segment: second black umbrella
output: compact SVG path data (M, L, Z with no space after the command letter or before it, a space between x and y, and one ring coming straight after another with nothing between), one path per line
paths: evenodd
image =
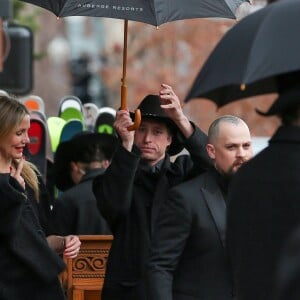
M273 3L243 19L227 32L217 45L203 66L193 84L185 100L187 102L195 98L207 98L215 102L218 106L222 106L233 101L252 96L274 92L278 92L279 87L278 82L281 77L286 77L285 84L290 80L294 81L300 79L298 71L300 71L300 39L298 38L300 25L300 0L286 0ZM296 76L284 76L292 73Z

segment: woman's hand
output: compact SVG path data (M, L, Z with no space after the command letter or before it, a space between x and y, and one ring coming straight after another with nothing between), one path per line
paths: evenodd
M69 235L64 237L65 244L65 248L63 254L68 258L73 258L77 257L78 254L80 249L81 243L81 242L78 236L73 235Z
M16 170L14 167L11 167L10 170L10 176L14 177L22 187L25 191L25 181L21 174L23 167L25 159L25 157L22 157L19 162L19 163Z

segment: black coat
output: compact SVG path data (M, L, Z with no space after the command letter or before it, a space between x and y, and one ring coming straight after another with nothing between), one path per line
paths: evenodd
M93 169L83 176L79 184L67 190L54 202L53 215L53 224L55 233L61 235L68 235L72 234L81 235L92 235L111 234L111 232L106 221L102 216L97 207L95 196L92 190L92 182L95 177L103 173L104 169Z
M150 244L158 213L163 202L166 198L168 189L183 180L195 163L199 172L211 165L205 149L206 136L197 128L194 133L186 142L186 149L192 154L177 157L176 162L171 162L167 155L159 172L155 174L146 174L139 168L140 154L129 152L120 146L117 150L109 167L106 171L104 176L97 177L94 182L93 189L97 199L99 208L111 227L114 238L108 259L102 299L107 300L111 299L118 300L122 299L139 300L146 299L145 289L140 281L143 277Z
M279 255L285 240L300 221L300 127L294 126L280 127L270 141L269 146L251 160L238 171L233 180L229 195L228 218L228 242L237 290L238 300L273 300L275 270Z
M277 272L277 276L275 291L275 295L274 300L299 300L300 298L300 241L300 227L298 226L296 230L288 237L286 241L278 263Z
M147 272L147 288L149 300L230 300L233 296L232 280L225 248L225 236L226 204L216 179L216 171L212 170L171 189L169 193L169 199L165 202L158 219L156 230L153 237Z
M36 201L34 193L34 191L27 186L27 194L28 198L31 202L32 208L33 206L34 213L38 216L39 222L46 236L52 235L54 234L53 223L52 224L53 218L52 211L53 205L53 201L49 195L49 193L45 184L41 176L42 175L36 174L38 175L39 185L39 201Z
M0 174L0 271L0 300L22 300L26 299L39 300L58 300L65 299L57 276L66 267L61 258L49 247L43 230L39 223L39 219L34 210L31 201L16 180L7 174Z

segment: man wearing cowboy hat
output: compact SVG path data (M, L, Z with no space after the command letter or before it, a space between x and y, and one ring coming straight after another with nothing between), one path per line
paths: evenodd
M56 233L61 235L72 234L82 235L87 234L110 234L110 230L107 223L97 208L95 197L92 191L92 183L94 178L105 171L109 164L117 143L117 137L111 134L104 134L89 132L85 131L76 135L71 139L60 144L56 152L54 164L56 185L59 190L63 192L54 202L53 215L53 221Z
M285 88L281 90L277 99L266 113L258 112L265 116L277 116L281 119L282 124L271 138L269 142L269 146L256 156L239 171L233 179L229 194L229 199L227 233L227 242L235 280L238 300L276 300L276 270L280 253L286 239L294 229L296 225L300 223L300 92L299 84Z
M198 128L187 119L183 112L178 98L170 86L163 84L159 95L149 95L144 98L138 107L141 112L142 119L140 127L134 132L126 130L132 123L131 114L126 110L118 110L114 126L121 140L121 144L117 149L113 157L111 164L103 176L99 176L94 180L93 189L97 199L99 209L110 225L114 236L107 264L107 268L102 296L102 300L142 300L147 298L143 281L147 256L158 213L170 187L181 182L194 166L198 172L206 170L211 164L210 160L205 150L205 146L207 142L207 136ZM191 155L179 155L173 163L169 157L179 153L183 148L187 149Z

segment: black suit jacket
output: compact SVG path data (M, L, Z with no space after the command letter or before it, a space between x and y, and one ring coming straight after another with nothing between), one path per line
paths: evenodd
M276 298L273 294L276 267L281 250L286 239L300 221L300 126L284 126L279 128L270 141L268 147L261 152L240 169L233 179L229 194L228 219L228 230L227 237L237 290L237 296L239 300L272 300Z
M215 171L212 170L171 189L169 193L169 199L165 202L158 220L156 230L153 237L149 261L147 269L147 289L150 300L191 300L195 299L216 300L223 300L232 299L231 276L225 251L225 234L226 204L216 180Z
M157 216L162 204L167 197L167 192L170 187L182 181L196 163L198 170L203 170L211 164L205 149L206 136L197 128L194 133L185 143L187 149L192 155L181 155L172 163L167 155L159 172L155 174L146 174L139 168L140 162L140 154L126 151L122 146L118 148L109 167L103 176L98 176L94 181L93 188L97 201L99 209L110 225L114 238L109 255L102 297L104 299L119 299L141 300L146 299L145 290L140 283L143 277L150 244L156 221Z

